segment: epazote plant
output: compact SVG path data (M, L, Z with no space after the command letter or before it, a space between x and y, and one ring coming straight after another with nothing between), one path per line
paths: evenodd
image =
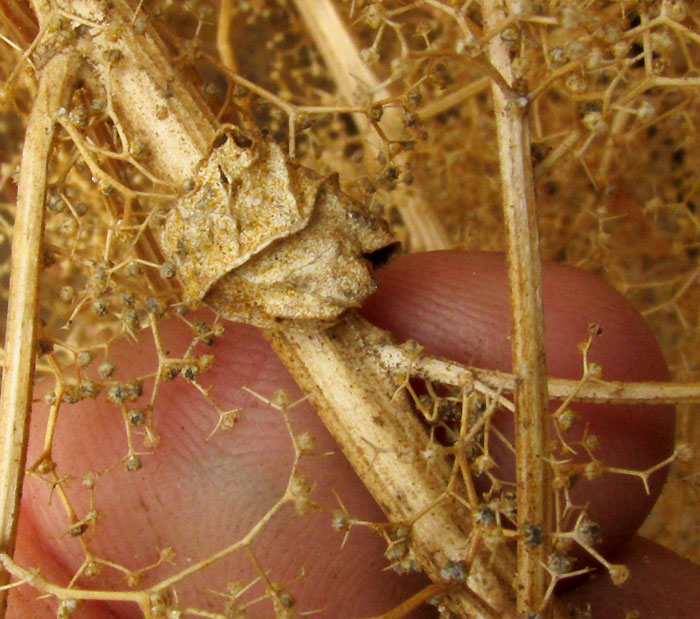
M684 316L694 304L695 186L687 172L697 154L681 142L679 124L696 122L695 18L681 2L544 5L527 2L473 4L440 0L333 3L325 0L236 2L33 2L1 2L4 41L15 53L2 58L8 166L1 173L8 197L11 176L18 182L17 201L5 208L14 223L2 398L2 563L8 575L60 600L59 612L68 616L80 599L128 600L139 605L145 616L178 616L177 583L231 553L246 550L276 614L291 617L294 601L272 584L252 551L251 541L287 502L303 513L312 507L311 484L297 469L312 443L289 425L291 402L282 392L267 400L288 423L295 456L285 492L249 533L222 550L139 589L140 573L94 555L83 533L99 526L99 504L79 513L62 472L52 458L54 431L65 407L82 400L105 396L123 415L128 440L122 466L133 472L145 465L137 440L150 450L158 447L158 426L153 416L163 382L182 376L204 395L218 415L215 431L233 425L239 410L223 410L200 381L216 360L196 346L213 342L223 329L221 320L189 322L187 310L202 299L224 317L257 323L305 392L364 483L382 506L389 525L371 525L388 539L388 559L401 571L423 570L435 583L397 612L401 615L429 598L445 613L491 617L548 611L555 583L577 572L564 554L552 554L553 540L572 539L599 559L618 583L627 577L623 566L611 565L593 549L593 528L583 508L570 504L567 485L552 485L559 456L570 449L565 432L575 399L615 402L692 402L700 397L697 383L625 384L605 382L586 356L596 331L583 346L581 380L548 380L544 362L537 190L545 254L605 272L615 283L645 290L648 315L673 309L677 328L661 334L669 342L685 337L673 362L686 361L697 336ZM494 205L502 202L513 316L513 374L464 367L424 355L418 345L394 346L388 336L346 308L357 306L373 288L365 258L378 259L390 239L378 206L386 202L396 232L412 250L459 245L489 247L500 226ZM84 547L86 560L68 586L50 582L12 559L35 369L56 379L44 396L49 409L43 453L27 466L66 507L69 535ZM123 379L109 357L113 342L151 330L158 365L148 374ZM516 451L516 492L498 480L483 498L475 489L472 472L488 472L489 441L500 441ZM158 325L169 314L193 328L193 346L172 358ZM105 567L122 571L133 590L90 591L83 581ZM515 409L515 445L490 422L500 407ZM86 473L83 484L91 499L106 471ZM454 207L470 189L479 202L468 213ZM340 532L354 524L343 507L332 518ZM549 397L564 401L554 412L556 436L550 437ZM263 34L269 58L245 39ZM640 232L643 248L624 241L631 228ZM646 471L617 471L646 479L666 461ZM332 168L342 173L345 193L334 178L324 178ZM443 209L425 206L428 195L437 195ZM228 617L245 588L228 598ZM591 456L587 469L606 466ZM422 394L409 378L425 380ZM516 556L504 541L516 537ZM205 35L216 27L215 48ZM691 457L685 444L675 453ZM163 550L157 565L172 558Z

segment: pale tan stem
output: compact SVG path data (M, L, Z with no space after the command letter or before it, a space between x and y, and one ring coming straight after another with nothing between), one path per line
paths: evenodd
M217 48L221 61L225 67L236 73L238 67L231 42L231 0L221 0L217 25L217 31L216 38Z
M344 453L391 522L411 524L411 546L434 582L441 582L440 569L448 561L459 561L469 555L469 513L443 495L450 474L448 462L442 461L429 466L423 456L429 445L427 433L404 399L393 397L397 383L381 364L374 351L377 346L389 342L386 333L373 327L353 312L348 312L338 325L325 332L267 332L267 338L300 384L308 393L320 416L343 449ZM491 617L512 616L514 612L507 595L509 568L505 553L493 559L492 574L487 568L482 552L474 562L468 589L450 596L453 607L468 616Z
M342 98L349 104L368 105L373 101L379 101L391 98L391 94L362 60L355 44L332 2L328 0L295 0L295 4L328 68L335 81ZM409 233L411 251L421 251L448 248L452 246L447 233L435 210L421 197L401 189L402 196L393 195ZM390 139L400 135L403 129L401 108L386 108L380 124L383 131ZM369 135L371 128L366 115L356 115L357 122L365 135ZM376 155L380 149L369 140L366 145Z
M76 54L59 54L48 62L42 73L27 129L22 156L11 258L11 272L5 347L5 363L0 400L0 551L12 555L14 548L22 480L26 458L26 439L31 402L35 361L36 327L39 278L42 264L41 249L47 181L47 167L58 108L64 104L69 94L77 59ZM0 614L6 605L6 590L0 590ZM2 571L0 575L0 585L7 583L8 572Z
M378 101L390 95L386 89L379 87L379 81L375 75L360 58L356 46L332 2L328 0L294 0L297 9L304 20L305 24L338 88L341 97L348 103L369 103L361 100L361 93L366 93L368 98L371 93Z
M508 267L513 323L512 358L515 389L516 477L518 502L518 566L517 601L518 612L524 615L541 611L548 582L547 572L544 568L548 552L548 535L551 531L551 506L548 462L549 446L549 426L546 366L543 339L544 332L541 293L541 275L533 175L530 157L530 136L525 101L508 95L495 83L492 89L498 136L504 219L506 226ZM510 85L513 81L511 51L501 37L493 37L488 44L489 60ZM489 29L496 29L508 16L498 0L483 0L485 23ZM528 535L539 530L543 539L537 543L538 534Z
M137 138L148 145L148 166L157 176L179 187L183 181L193 174L196 164L205 154L214 136L215 121L209 109L193 88L176 72L167 60L167 52L153 30L141 35L125 24L119 38L116 42L108 29L94 36L90 50L97 83L106 95L109 84L112 104L120 122L130 141ZM129 11L127 2L114 2L114 11L121 19L109 14L104 20L119 23ZM104 54L121 52L121 59L112 64L105 61Z
M548 377L548 396L553 399L616 404L635 404L650 405L700 402L700 382L634 382L608 381L591 377L577 380ZM418 358L399 345L383 346L376 351L384 365L393 372L405 375L407 371L414 375L439 383L483 391L487 388L489 396L500 390L503 394L515 391L516 377L510 373L464 365L454 361L423 354Z

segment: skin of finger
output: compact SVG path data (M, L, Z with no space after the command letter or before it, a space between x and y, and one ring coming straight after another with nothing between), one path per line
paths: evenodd
M696 619L700 605L700 566L647 539L636 536L614 557L615 561L627 565L630 570L630 578L621 586L617 587L604 575L596 573L562 598L564 602L583 609L590 608L591 616L600 619L613 619L623 617L637 617L641 619L657 619L662 616L677 619Z
M23 565L40 566L44 576L64 585L83 561L82 539L95 555L135 569L155 562L159 548L172 547L176 554L175 566L166 565L144 575L139 586L146 586L229 545L245 535L284 493L294 453L281 414L241 388L245 386L262 395L271 396L275 390L286 389L294 401L303 396L256 328L230 324L212 349L199 344L195 354L214 352L217 361L201 383L212 387L211 396L224 408L241 407L240 420L232 431L220 431L207 441L218 417L194 387L181 377L162 385L154 413L154 427L161 441L157 449L144 448L137 428L134 445L142 454L143 469L127 473L122 462L101 477L95 488L95 505L102 516L96 530L90 529L77 539L65 534L69 523L58 497L45 483L31 477L25 483L18 557ZM316 440L314 454L302 459L301 471L314 487L313 499L323 508L300 517L286 506L253 541L254 554L274 582L291 583L286 589L295 596L299 610L319 610L318 617L360 617L381 614L427 583L421 576L402 577L387 569L384 540L364 527L354 527L341 550L344 534L331 529L331 514L340 499L355 519L383 522L384 518L307 402L293 408L290 415L294 433L309 431ZM125 425L118 408L106 404L103 397L61 408L53 455L59 475L75 478L64 486L80 519L90 509L89 494L80 482L86 471L105 471L126 454ZM221 592L231 580L248 582L257 576L244 550L186 579L177 589L180 605L195 604L210 611L222 606ZM134 344L121 342L113 346L110 358L117 368L116 377L124 380L150 372L158 365L147 332ZM10 617L55 616L52 603L38 599L25 586L13 596ZM192 337L192 332L173 318L159 327L164 346L174 358L180 356ZM79 617L141 617L135 605L84 603ZM37 405L32 425L29 463L37 459L46 415L45 407ZM106 567L97 578L80 580L83 586L126 589L124 578ZM250 616L270 616L271 606L263 604L253 608ZM414 613L416 617L433 616L429 610ZM138 408L144 401L129 403L129 408Z
M380 326L390 329L399 341L412 338L427 345L428 352L485 368L510 370L511 324L506 262L503 254L490 252L459 252L451 251L404 256L379 273L380 288L363 308L365 315ZM614 380L666 380L668 375L663 356L650 329L630 303L603 281L581 270L561 264L545 263L542 270L546 352L549 374L566 378L581 378L582 356L577 344L588 339L590 322L602 327L602 335L594 339L588 359L603 365L603 378ZM573 403L571 407L579 414L579 420L565 437L573 442L586 432L600 438L601 448L594 454L608 465L635 470L644 470L663 460L672 452L674 439L674 409L667 406L628 406L586 405ZM648 496L639 478L608 473L593 482L580 477L572 490L573 503L580 505L589 503L588 514L602 529L601 549L608 553L623 544L640 526L656 499L665 478L665 471L650 476ZM492 471L502 479L514 481L513 456L496 441L491 450L495 460L506 464ZM513 437L510 413L501 413L495 421L507 436ZM579 461L588 461L588 457L579 446Z

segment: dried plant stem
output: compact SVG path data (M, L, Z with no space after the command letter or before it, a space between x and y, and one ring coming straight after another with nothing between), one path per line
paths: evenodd
M607 381L592 377L575 380L549 377L548 382L548 396L553 399L570 399L574 401L595 402L617 404L647 404L651 405L700 402L700 382L633 382ZM412 374L435 382L462 387L472 385L474 389L485 392L489 396L498 391L504 394L515 391L516 377L510 373L463 365L454 361L421 354L418 358L400 346L390 345L380 347L376 352L385 366L395 372Z
M77 61L76 55L66 53L55 56L43 70L27 129L22 157L13 239L5 351L5 370L3 374L0 412L0 552L13 554L22 479L26 457L26 438L32 393L35 361L36 327L39 276L42 267L41 250L47 181L47 164L51 147L57 111L70 93L70 88ZM0 614L5 607L7 591L0 589ZM0 575L0 585L6 583L8 575L4 570Z
M238 67L231 45L231 0L221 0L219 10L219 15L217 23L217 48L222 64L231 71L236 72Z
M391 92L382 85L374 74L361 59L356 46L331 0L295 0L296 5L344 100L349 104L368 105L373 101L391 99ZM452 246L447 233L436 212L419 196L403 191L400 197L395 190L393 195L408 231L412 252L448 248ZM394 139L403 129L401 108L389 108L384 111L381 123L382 132ZM356 119L365 135L369 135L371 128L366 116L356 115ZM380 148L376 147L372 150L376 156ZM372 142L366 143L371 149Z
M450 474L446 461L429 466L422 455L429 446L427 433L403 398L392 398L396 383L373 352L377 345L387 342L387 335L369 324L353 312L348 312L337 326L323 333L309 331L300 333L268 332L266 336L288 368L294 368L295 378L309 394L321 418L342 447L345 454L390 521L411 524L411 546L433 580L440 583L440 569L448 561L459 561L474 555L469 583L470 589L452 595L452 606L468 616L491 617L510 616L514 613L507 596L510 574L506 553L494 557L490 574L487 567L488 557L469 550L469 513L448 498L443 491Z
M530 158L530 137L525 102L508 95L495 83L492 89L498 137L504 218L506 226L508 268L513 322L512 357L515 391L516 476L518 504L518 564L517 609L523 615L542 611L548 578L545 567L548 550L548 535L551 531L551 507L548 458L549 450L549 424L546 369L543 338L544 333L541 294L541 274L533 176ZM513 82L511 51L501 37L493 37L488 44L489 60L511 86ZM489 29L496 30L508 17L498 0L484 0L485 23ZM526 530L542 532L542 541L532 543L533 536L525 535Z
M423 120L431 118L440 114L489 89L492 82L490 77L485 76L475 80L471 83L439 99L427 103L417 111L419 118Z

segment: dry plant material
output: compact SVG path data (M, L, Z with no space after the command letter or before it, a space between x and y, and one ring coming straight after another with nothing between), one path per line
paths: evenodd
M553 509L550 492L552 478L549 463L551 459L549 434L550 424L547 391L547 376L544 349L544 322L541 293L540 247L531 156L530 129L527 114L529 99L514 88L515 79L509 43L497 35L490 40L487 47L489 60L507 83L507 88L495 80L492 87L497 131L507 245L508 267L513 323L512 346L512 361L515 380L515 443L518 531L517 610L522 616L533 615L543 608L549 580L545 566L552 547L547 532L552 531ZM494 31L501 31L509 14L494 0L484 0L485 26Z
M269 141L251 138L232 125L219 132L218 144L197 171L197 188L179 200L168 215L162 234L162 250L172 260L182 286L185 303L195 305L203 299L223 317L268 328L279 328L285 321L292 320L291 327L310 320L333 320L349 307L356 307L376 289L366 257L394 243L380 213L371 211L341 192L336 178L324 179L311 170L289 162L278 146Z
M40 253L44 214L43 204L46 187L46 161L49 157L56 116L59 108L70 94L77 59L73 53L53 57L39 85L25 141L18 199L12 260L11 293L7 317L8 321L3 373L0 426L0 547L4 550L13 548L18 521L21 487L26 457L26 446L29 410L31 406L37 325L37 306L39 277L41 266Z
M182 377L211 404L218 417L217 431L234 425L240 410L223 410L200 381L215 360L196 349L221 335L221 322L189 324L186 308L204 302L226 317L259 325L309 396L390 521L371 525L388 540L387 560L396 571L424 570L436 583L386 615L398 618L427 598L446 615L500 617L521 611L548 613L555 583L578 572L565 555L546 555L549 538L578 542L621 583L627 572L598 555L585 510L567 511L568 525L548 519L547 452L567 448L565 436L547 437L546 392L574 407L576 400L698 402L697 241L695 127L699 124L697 15L683 2L556 4L384 0L341 2L299 0L159 2L33 2L38 25L24 2L8 0L0 3L2 102L12 104L0 119L2 150L0 240L21 247L23 227L34 234L26 253L15 250L3 381L3 455L2 572L60 599L60 612L69 615L79 599L131 601L147 616L178 612L177 587L190 575L235 552L245 553L259 580L249 585L281 615L290 611L288 594L275 586L250 546L287 502L303 513L312 507L311 486L296 469L306 451L289 423L290 402L280 393L266 400L286 421L295 455L285 492L256 525L230 545L146 587L137 586L141 574L173 558L164 550L152 566L129 569L94 553L82 532L100 528L96 509L81 513L53 452L56 426L74 401L104 396L124 419L127 437L120 469L148 467L139 448L157 449L158 425L153 416L162 382ZM381 210L411 247L444 246L448 234L458 246L508 250L514 306L514 373L508 375L425 356L418 345L397 346L351 311L374 287L369 263L382 260L391 241ZM656 326L680 383L613 384L586 370L578 382L547 378L542 357L536 224L540 223L543 255L600 272L632 298ZM24 423L29 404L35 338L40 350L37 373L55 379L41 457L28 468L61 503L86 559L67 586L52 583L12 560L18 482L23 474ZM158 366L123 380L109 353L116 339L151 332ZM691 449L699 426L690 410L684 413L675 487L691 505L698 479ZM519 454L517 493L493 476L489 449L495 440ZM169 314L192 330L192 346L174 358L158 324ZM107 568L121 572L133 589L91 590L82 579ZM490 423L496 408L518 411L515 446ZM698 515L672 499L668 514L689 529ZM482 498L472 483L477 473L490 478L495 490ZM341 509L332 522L342 533L359 523ZM656 530L659 538L681 546L680 526ZM91 502L109 469L84 481ZM21 158L17 208L8 188ZM245 610L240 591L227 594L228 609ZM611 471L646 479L665 461L646 471ZM505 541L514 537L519 545L517 566ZM35 277L41 277L39 307L33 297ZM423 378L426 394L414 391L414 378ZM66 69L76 58L75 89ZM17 149L26 128L24 157ZM506 235L499 204L506 206Z
M117 132L134 157L134 132L141 136L168 132L168 140L179 148L159 149L151 154L149 176L176 177L179 185L191 183L176 173L208 137L215 147L201 168L194 195L184 197L164 227L164 248L181 272L187 300L195 300L209 294L215 306L223 296L233 317L244 315L255 323L274 324L295 310L275 296L274 285L282 285L282 299L291 291L279 269L270 270L266 260L275 260L273 249L286 257L298 251L311 257L310 264L326 268L319 286L302 306L305 318L332 318L347 306L356 304L373 289L361 255L380 248L389 240L383 224L372 214L341 194L335 181L327 181L287 163L278 148L265 141L253 148L253 141L235 128L223 132L216 142L211 121L203 107L196 116L187 116L199 103L182 83L179 91L184 101L175 120L162 111L175 87L171 68L143 27L135 34L145 41L134 39L134 32L116 41L98 25L91 43L95 70L85 79L105 94ZM443 483L431 483L401 510L410 529L416 558L435 579L447 583L441 603L462 613L491 617L510 613L507 560L499 576L489 576L477 536L461 551L456 542L464 537L459 524L468 520L448 493L442 498L440 488L447 483L448 470L443 470ZM305 382L304 363L315 362L308 387L319 393L335 392L336 378L342 371L354 380L367 360L356 344L370 327L361 322L341 338L351 327L347 317L339 326L334 364L323 362L331 339L314 325L303 330L300 360L282 352L293 374ZM412 492L413 480L423 478L421 459L408 461L408 483L402 467L389 466L380 480L372 468L360 467L370 491L393 514L391 495L399 499ZM379 368L365 380L366 395L359 396L368 406L368 420L385 416L391 407L401 418L413 418L407 402L391 398L396 389L385 370ZM63 125L107 195L120 191L128 199L124 217L130 223L135 211L134 202L150 195L132 191L102 170L69 117ZM154 613L153 598L191 572L248 544L248 536L214 556L148 590L108 599L129 599ZM115 1L108 9L96 3L85 7L80 21L126 28L136 7ZM363 436L373 427L365 423L349 434L341 430L350 422L345 412L335 434L346 453L361 453L360 462L372 462L375 446ZM259 292L247 291L248 300L243 304L236 285L234 299L228 299L227 277L256 285L256 276L267 285L272 304L262 305ZM413 430L405 434L406 447L418 455L427 437L416 420ZM327 405L355 413L348 385L346 398L324 396ZM60 589L36 579L32 582L66 601L71 599L70 589ZM109 394L116 403L131 397L129 385L116 385ZM54 475L49 451L35 467L36 472ZM204 244L199 236L189 247L187 233L197 232L208 215ZM140 458L130 454L124 463L129 471L141 467ZM263 201L274 197L279 209L254 209ZM198 248L210 254L199 271ZM165 263L159 271L167 280L174 275ZM22 574L5 559L4 564L9 573ZM106 313L106 304L96 303L97 314ZM75 593L75 599L93 598L92 594ZM218 253L222 237L227 241L222 255ZM463 564L457 575L448 566ZM392 430L387 445L395 444ZM330 264L334 278L327 278ZM250 535L262 528L266 518ZM147 56L142 48L150 46Z

